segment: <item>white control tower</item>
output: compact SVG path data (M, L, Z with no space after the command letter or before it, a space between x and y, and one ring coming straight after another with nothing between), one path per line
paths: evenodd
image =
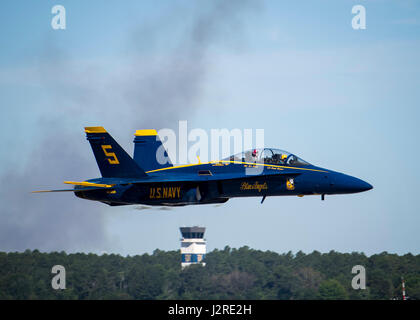
M182 261L181 265L183 269L184 268L192 264L201 264L205 267L206 243L204 237L205 227L193 226L195 227L181 227L180 230L182 235L181 244L181 251Z

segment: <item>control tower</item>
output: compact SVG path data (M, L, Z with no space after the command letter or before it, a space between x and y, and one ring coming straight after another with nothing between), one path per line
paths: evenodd
M184 268L192 264L201 264L205 267L206 242L204 238L205 227L193 226L195 227L181 227L180 230L182 235L181 244L181 251L182 261L181 265L183 269Z

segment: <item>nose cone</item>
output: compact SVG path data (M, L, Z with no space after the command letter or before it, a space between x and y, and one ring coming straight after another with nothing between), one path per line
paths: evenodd
M342 174L338 174L334 177L334 181L331 185L333 192L340 193L356 193L360 192L367 191L373 188L374 187L370 184L362 180L348 175Z

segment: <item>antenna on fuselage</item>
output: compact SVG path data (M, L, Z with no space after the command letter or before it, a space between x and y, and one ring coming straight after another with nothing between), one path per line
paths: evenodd
M266 197L266 195L264 195L261 201L261 205L263 203Z

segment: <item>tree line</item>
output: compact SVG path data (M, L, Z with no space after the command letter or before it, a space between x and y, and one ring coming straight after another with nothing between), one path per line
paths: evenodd
M206 254L206 266L195 265L182 269L180 262L181 257L179 251L166 251L156 250L151 254L124 257L119 255L111 254L98 255L81 253L69 254L62 252L42 253L37 250L18 253L8 253L0 252L0 299L281 299L285 300L294 299L401 299L402 295L401 277L405 278L406 294L411 299L420 299L420 255L406 254L402 256L385 252L368 257L362 253L341 253L333 251L326 253L314 252L307 254L300 251L295 254L291 252L280 254L274 252L255 250L245 246L238 249L232 249L228 246L221 250L216 249ZM53 290L51 283L54 276L50 271L55 264L65 266L66 290ZM352 268L356 265L362 265L366 271L366 289L355 290L352 286Z

